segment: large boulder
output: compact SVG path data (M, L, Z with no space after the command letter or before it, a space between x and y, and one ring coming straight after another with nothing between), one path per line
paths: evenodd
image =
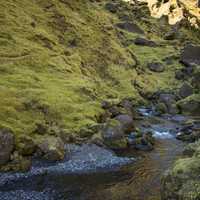
M49 136L44 139L44 138L40 141L38 143L38 150L42 157L49 161L56 161L63 160L65 156L65 147L63 142L59 137Z
M200 46L196 46L189 44L185 46L181 54L181 62L187 66L189 66L195 64L200 65Z
M7 163L10 159L12 153L14 149L15 141L14 135L13 134L11 130L3 128L4 129L0 129L0 166L1 166Z

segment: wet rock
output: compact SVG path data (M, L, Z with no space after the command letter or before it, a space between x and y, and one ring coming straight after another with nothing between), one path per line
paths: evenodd
M175 72L175 78L178 80L184 80L186 77L185 73L181 70L179 70Z
M189 44L185 46L181 54L181 58L180 60L184 65L189 66L193 65L194 64L200 65L200 46L197 46Z
M42 141L39 141L38 148L40 153L43 157L44 158L49 161L56 161L63 160L65 156L65 151L64 144L60 138L51 136L49 136L45 139L42 139ZM69 153L68 151L67 153Z
M137 45L143 46L156 47L157 45L155 42L147 39L138 37L138 38L135 39L134 43Z
M185 98L193 94L193 89L191 85L185 82L181 87L179 91L179 94L181 98Z
M138 150L147 151L153 150L154 140L153 136L151 132L145 133L138 132L135 132L131 133L128 137L128 144L130 148L133 148Z
M21 155L25 156L29 156L34 154L36 150L36 145L32 138L31 138L28 136L24 136L26 135L22 136L19 139L18 144L17 142L17 147Z
M116 27L117 27L126 31L134 33L143 34L144 34L144 32L138 25L131 22L122 22L117 24L116 23Z
M151 62L153 63L148 63L147 66L151 71L156 72L163 72L165 69L162 63L156 62Z
M1 166L7 163L10 159L12 153L14 149L15 139L13 134L11 130L5 128L1 128L3 129L0 129L0 166Z

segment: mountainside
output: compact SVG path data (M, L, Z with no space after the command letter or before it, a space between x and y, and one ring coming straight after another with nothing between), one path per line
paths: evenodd
M75 1L61 0L1 0L0 5L0 121L0 127L11 130L15 137L15 150L20 151L19 139L23 136L28 136L36 141L42 138L57 136L67 137L73 134L83 137L92 135L90 128L101 120L104 111L101 106L102 101L119 102L125 98L131 98L135 106L148 104L156 91L177 91L185 80L175 78L175 74L185 67L180 62L181 49L189 42L197 45L200 41L199 31L190 26L187 21L183 21L181 26L170 26L165 17L159 19L151 18L149 10L145 4L139 2L132 5L122 1L95 1L79 0ZM188 96L187 100L199 99L199 94Z

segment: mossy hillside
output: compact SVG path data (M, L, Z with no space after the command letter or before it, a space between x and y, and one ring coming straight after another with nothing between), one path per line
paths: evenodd
M172 88L178 84L174 79L174 73L175 69L180 67L177 61L172 65L166 67L166 71L160 74L153 73L146 69L146 63L153 60L160 60L170 54L177 54L179 50L172 47L175 45L168 43L163 46L157 47L153 49L148 47L138 47L133 44L127 47L124 46L119 35L120 30L115 28L115 23L120 21L118 14L112 14L105 10L104 3L94 3L84 0L73 1L57 0L40 0L36 1L14 0L2 0L0 4L0 108L0 125L11 128L17 135L24 134L28 134L32 135L38 123L44 124L47 123L51 126L57 126L67 130L66 132L78 132L81 127L96 123L99 114L103 111L100 106L101 101L105 99L120 99L130 96L134 98L136 103L142 99L137 89L132 82L139 80L141 86L144 84L143 90L153 92L160 88ZM144 17L148 19L145 23L129 9L123 11L135 18L135 22L146 32L146 36L154 39L163 42L161 33L156 31L160 26L156 21L144 13ZM124 31L125 39L135 39L138 35ZM134 55L139 59L140 64L136 66ZM138 69L142 69L142 75L138 73ZM148 31L150 26L152 31ZM166 25L167 29L171 27Z
M100 105L100 101L105 98L121 98L127 96L136 95L131 85L130 79L136 74L134 70L129 69L129 65L134 65L134 61L129 53L121 46L113 32L105 32L103 29L106 24L111 26L111 18L108 13L86 1L78 1L69 3L64 1L2 1L0 7L1 12L0 51L0 69L1 73L0 83L1 87L0 98L1 112L0 120L1 126L6 126L12 128L17 133L31 133L35 128L35 123L55 122L69 129L78 129L83 126L95 122L95 116L101 112Z

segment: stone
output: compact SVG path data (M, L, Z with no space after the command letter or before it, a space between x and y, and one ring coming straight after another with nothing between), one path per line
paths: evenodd
M43 158L44 158L49 161L56 161L63 160L65 156L65 153L69 153L70 152L65 152L65 149L64 144L60 138L58 137L49 136L47 137L41 141L39 141L38 148Z
M192 81L191 83L194 88L198 90L200 90L200 72L197 73L193 76Z
M28 136L24 136L26 135L20 137L18 142L17 145L19 151L21 155L26 156L30 156L34 154L36 150L36 145L32 138Z
M101 131L101 135L103 139L104 144L108 147L112 149L122 149L127 148L127 141L125 137L125 133L121 123L118 121L114 119L109 119L104 125L104 126Z
M181 54L181 56L180 60L184 65L189 66L193 65L194 64L200 65L200 46L196 46L191 44L189 44L185 46Z
M116 4L112 3L106 3L105 8L107 10L112 13L116 13L118 8L118 6Z
M10 158L15 146L15 140L13 132L10 130L5 128L1 128L3 129L0 129L0 166L5 165L10 159Z
M200 101L193 99L189 99L185 101L181 101L178 103L178 107L179 106L182 113L192 114L197 115L199 115L200 111Z
M185 98L193 94L193 89L191 85L186 82L181 86L181 87L179 91L179 94L181 98Z
M133 23L134 22L119 22L121 23L117 23L116 26L117 27L126 31L133 33L144 34L144 32L138 25Z
M147 39L138 37L138 38L135 39L134 43L137 45L143 46L156 47L157 45L155 42Z
M156 72L162 72L166 69L165 68L162 63L158 62L150 62L152 63L148 63L147 66L151 71Z
M134 122L132 116L123 114L121 115L116 116L118 117L113 118L121 123L120 124L124 132L125 133L129 134L130 133L134 130Z

